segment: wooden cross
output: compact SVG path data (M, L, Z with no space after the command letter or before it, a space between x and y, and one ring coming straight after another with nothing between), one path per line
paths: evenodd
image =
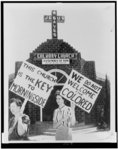
M52 15L45 15L44 18L44 22L52 23L52 39L57 39L58 36L57 31L57 23L64 23L65 19L65 17L63 16L57 16L57 11L56 10L52 10Z

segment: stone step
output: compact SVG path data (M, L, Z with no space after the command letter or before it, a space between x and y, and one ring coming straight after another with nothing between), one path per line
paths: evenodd
M82 126L74 127L72 129L73 131L82 130L80 129L84 130L83 129L87 130L85 129L96 127L93 125L86 125ZM56 132L56 129L50 128L46 130L49 132Z
M33 135L41 135L45 134L50 135L54 135L56 133L56 129L53 128L53 126L52 122L36 122L35 124L30 126L30 131L29 129L30 133L28 134ZM76 123L74 127L72 129L73 133L74 132L86 129L90 128L88 129L95 127L94 125L85 125L81 123Z
M96 132L97 131L97 127L88 126L84 127L82 129L82 127L77 129L76 131L73 127L72 129L72 133L83 133L88 134L86 133ZM54 136L56 133L56 129L49 129L46 131L42 133L45 135Z
M97 131L97 127L92 127L90 128L82 129L74 131L73 132L73 133L77 132L78 133L87 133L96 132Z
M77 123L71 128L74 130L82 129L86 128L95 127L95 125L93 124L86 125L83 123ZM51 127L50 125L50 130L54 130L52 125Z

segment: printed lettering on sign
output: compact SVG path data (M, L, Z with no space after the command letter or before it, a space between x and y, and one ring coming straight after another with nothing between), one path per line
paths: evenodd
M41 106L39 107L44 107L51 92L53 88L56 83L56 76L54 76L48 72L47 72L42 69L31 64L27 62L23 62L23 63L17 74L17 75L14 81L10 87L10 91L28 100L36 105Z
M79 107L85 111L89 113L90 113L91 110L100 92L102 88L103 87L89 79L81 74L74 70L73 69L69 77L61 91L61 96L62 96L66 99L72 102L73 102Z

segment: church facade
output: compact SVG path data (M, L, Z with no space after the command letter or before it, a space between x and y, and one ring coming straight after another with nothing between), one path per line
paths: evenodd
M26 113L30 116L31 120L31 123L35 123L37 121L52 121L54 108L57 108L56 99L55 94L56 90L61 90L69 75L72 69L74 69L90 79L99 84L103 87L100 94L97 99L94 106L89 114L85 112L78 107L76 105L75 110L75 114L76 120L78 123L89 124L96 124L99 117L99 108L103 107L107 107L105 105L107 102L110 97L109 98L107 87L108 89L108 82L106 88L106 80L99 80L96 78L95 63L94 61L88 61L84 60L81 56L81 53L77 52L72 46L62 40L56 39L50 39L40 45L31 53L30 52L30 56L27 60L28 62L37 66L44 69L45 70L56 76L57 76L57 84L54 88L43 110L41 111L39 107L34 105L29 102L26 106ZM69 63L67 64L55 64L54 60L62 60L62 58L65 59L69 58ZM16 74L22 63L23 62L16 62L15 72L15 76ZM65 101L66 105L71 106L70 102L66 100ZM43 61L45 60L46 61L47 59L48 63L46 65ZM55 59L54 57L58 58L59 59ZM49 60L50 61L52 62L50 64ZM42 114L42 119L41 117Z
M76 70L77 71L93 81L97 83L103 87L94 105L94 106L89 114L84 111L78 107L76 105L75 110L75 115L77 123L88 124L94 124L96 125L99 119L101 109L104 108L104 117L108 125L110 121L110 92L109 83L107 78L107 76L105 80L101 79L98 79L97 76L95 68L95 61L88 61L82 58L80 53L69 44L62 39L57 39L57 29L54 24L57 23L57 19L56 22L53 19L52 28L52 39L48 39L44 42L39 45L34 51L30 53L29 57L27 60L28 62L37 66L38 67L42 68L47 71L56 76L57 76L57 83L54 88L50 95L48 100L44 108L42 109L39 107L34 105L29 102L27 103L25 112L28 114L31 119L31 123L33 124L38 121L48 121L52 122L54 109L58 108L57 107L55 93L57 90L61 90L69 75L72 69ZM23 62L16 62L15 67L15 77L22 63ZM18 96L14 94L14 95L9 92L9 97L18 97ZM65 100L66 105L70 106L71 108L71 105L69 101ZM10 81L9 86L10 86L13 81ZM56 14L52 14L52 19L54 15ZM63 16L62 18L62 23L63 21Z

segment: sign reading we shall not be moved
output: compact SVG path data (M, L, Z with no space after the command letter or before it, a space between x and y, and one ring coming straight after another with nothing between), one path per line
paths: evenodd
M81 74L74 70L72 70L70 75L63 88L62 89L60 94L66 99L72 102L79 107L85 111L89 113L90 113L91 110L100 92L102 88L103 87L89 79Z
M36 105L37 105L43 108L44 107L51 92L53 88L56 83L57 77L34 65L25 61L21 66L14 81L10 87L10 89L9 90L14 93L28 100Z

